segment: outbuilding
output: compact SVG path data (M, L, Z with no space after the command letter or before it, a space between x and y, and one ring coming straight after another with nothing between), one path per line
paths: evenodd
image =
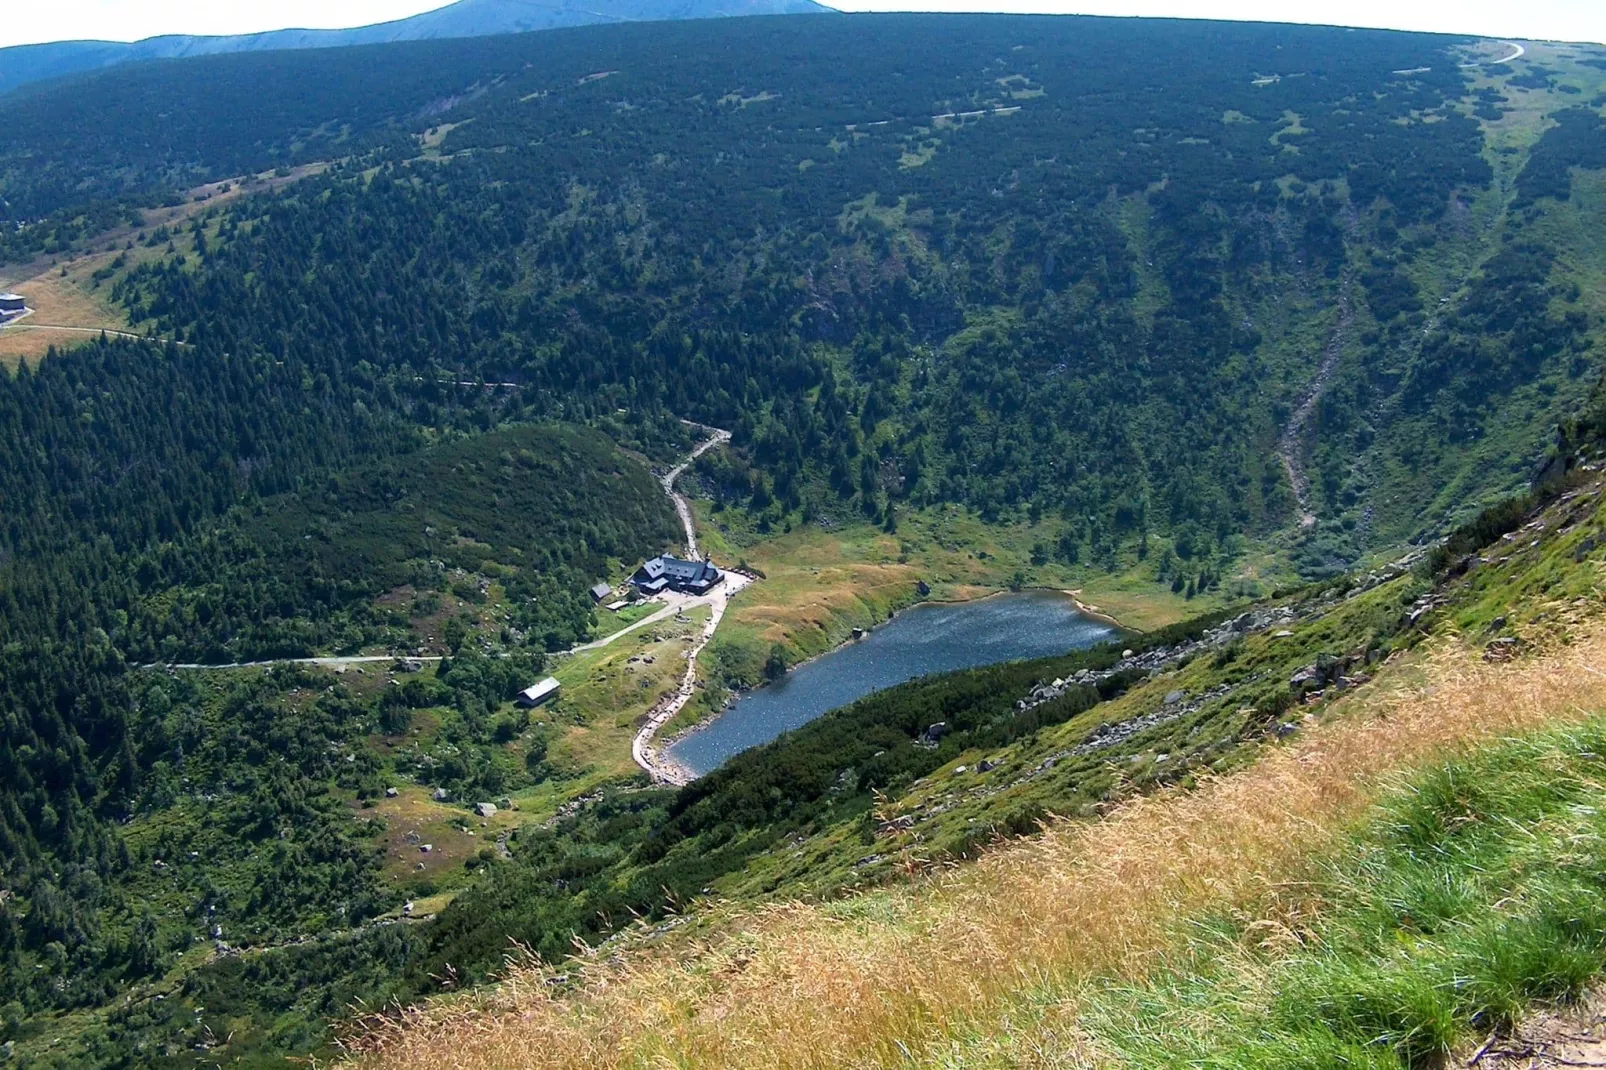
M612 594L612 588L606 583L599 582L590 589L590 593L595 603L601 603L607 600Z
M519 692L515 701L518 706L525 708L534 708L557 698L561 689L560 683L555 678L547 677L535 684Z

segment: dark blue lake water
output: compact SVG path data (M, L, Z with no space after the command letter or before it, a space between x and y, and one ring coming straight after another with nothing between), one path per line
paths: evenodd
M789 672L780 680L743 696L719 717L673 744L668 751L674 759L702 775L741 751L763 743L865 695L920 676L1008 661L1050 656L1093 645L1115 634L1112 628L1079 612L1071 598L1051 592L1008 593L969 603L916 605L866 636Z

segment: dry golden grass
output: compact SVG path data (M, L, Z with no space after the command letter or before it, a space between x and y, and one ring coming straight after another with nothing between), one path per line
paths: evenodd
M65 277L58 268L12 283L3 283L0 288L16 289L26 297L35 313L17 325L0 329L0 364L13 369L25 358L33 365L53 346L60 351L92 340L98 335L82 331L51 329L48 325L97 329L128 330L126 316L104 299L110 290L92 291L88 285L92 273L114 254L100 254L73 263Z
M1077 1040L1073 994L1081 984L1141 977L1177 946L1179 925L1208 911L1239 910L1262 931L1282 931L1312 907L1299 879L1398 774L1502 736L1582 715L1606 705L1606 629L1596 628L1548 652L1511 665L1486 665L1453 640L1440 644L1415 673L1389 672L1338 716L1267 752L1257 764L1192 790L1133 800L1097 824L1058 823L1039 837L1002 846L976 864L836 905L786 904L729 922L728 935L714 943L670 950L637 947L578 969L572 990L554 995L548 972L518 969L500 987L369 1022L348 1048L357 1065L415 1068L690 1066L886 1066L951 1059L961 1038L992 1037L959 1063L990 1062L1007 1043L1011 1063L1066 1065L1097 1061ZM1023 998L1058 993L1034 1009Z
M0 367L14 371L26 360L32 368L54 348L59 352L91 340L96 336L79 332L58 330L46 328L9 328L0 333Z

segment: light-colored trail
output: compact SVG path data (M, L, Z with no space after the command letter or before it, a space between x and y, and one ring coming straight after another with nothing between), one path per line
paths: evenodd
M699 597L696 601L711 606L710 616L687 655L687 665L678 688L653 708L632 743L632 758L657 783L682 786L696 778L696 774L678 763L657 747L654 740L658 731L685 707L695 692L697 657L713 636L726 609L730 597L753 581L749 576L729 571L722 586L708 595Z
M604 637L572 647L560 654L576 654L602 648L631 633L699 605L707 604L710 596L687 596L666 592L659 599L668 603L648 616Z
M105 334L110 337L132 337L133 341L142 342L160 342L165 340L114 328L85 328L85 326L70 326L65 323L34 323L34 310L25 307L20 315L15 315L8 320L0 320L0 328L20 334L26 331L71 331L75 334ZM186 342L177 342L182 346Z
M1490 66L1508 63L1518 59L1525 55L1527 49L1521 43L1505 41L1514 51L1505 56L1490 60L1474 60L1460 64L1464 68L1472 68L1486 65Z
M680 786L695 778L695 774L672 760L655 745L656 733L686 706L695 691L697 657L712 638L724 613L730 597L751 582L751 577L728 571L722 584L709 594L688 599L682 603L682 608L705 604L710 605L710 616L687 653L687 665L679 686L650 710L647 718L632 742L632 758L655 782ZM695 560L698 556L695 520L689 501L675 489L676 480L703 453L732 439L729 431L686 421L687 425L705 432L710 436L691 451L684 460L661 477L660 483L673 502L683 525L688 556ZM673 608L667 607L635 626L666 616Z
M689 503L675 488L675 484L681 474L700 456L716 446L730 441L732 436L729 431L684 421L687 425L709 433L710 437L693 449L681 463L660 477L660 483L673 502L684 528L688 556L694 559L698 557L698 550L694 517Z
M86 327L28 322L24 324L17 324L18 329L25 330L54 330L93 334L104 334L108 336L139 340L157 340L131 332L116 329L96 327Z
M1306 434L1317 406L1341 359L1353 319L1353 310L1350 294L1350 280L1347 275L1341 284L1338 300L1339 312L1335 327L1325 347L1314 376L1306 387L1299 403L1284 429L1278 444L1278 453L1287 474L1300 511L1300 526L1305 529L1314 526L1317 520L1312 507L1309 476L1305 466Z
M195 670L226 670L269 667L293 664L326 667L338 667L351 665L401 661L437 662L443 659L441 655L418 656L399 654L378 655L333 656L260 660L260 661L226 663L155 663L139 666L144 669Z

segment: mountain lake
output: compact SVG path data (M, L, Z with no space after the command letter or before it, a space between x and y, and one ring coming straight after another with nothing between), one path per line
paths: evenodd
M1080 611L1072 598L1049 590L1000 594L968 603L921 603L897 614L890 622L791 671L779 680L743 695L719 716L673 743L667 752L673 759L702 776L741 751L759 745L868 694L922 676L1009 661L1047 657L1094 645L1117 635L1117 629Z

